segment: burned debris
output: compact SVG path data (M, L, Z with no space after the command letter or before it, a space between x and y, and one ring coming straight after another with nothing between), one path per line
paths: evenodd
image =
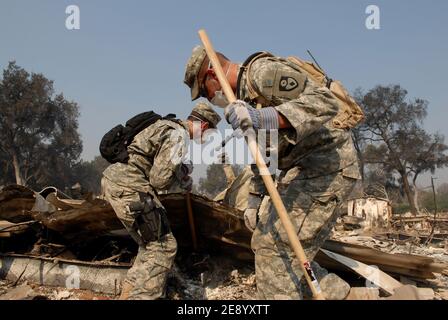
M0 298L5 299L12 297L42 297L42 290L51 290L50 298L70 299L91 297L113 299L119 295L122 283L136 253L137 247L125 230L108 203L104 199L88 197L83 200L69 199L55 188L47 188L38 193L24 187L13 185L2 188L0 195L0 278L8 282L2 288L8 288ZM331 237L325 244L314 260L321 266L341 276L351 286L334 295L339 299L372 299L404 297L410 299L447 299L448 260L446 237L443 237L445 218L441 216L435 222L430 217L398 218L388 213L381 226L370 224L368 218L351 215L342 216ZM172 227L180 248L180 252L168 281L167 298L174 299L250 299L254 297L255 287L255 278L253 270L253 255L250 245L251 234L244 224L242 212L219 202L197 195L191 195L198 249L194 251L188 217L185 193L161 194L161 199L168 212ZM420 234L403 236L406 224L421 223ZM47 288L70 288L69 278L74 271L79 275L79 283L72 284L75 291ZM421 236L434 222L439 223L430 240ZM90 296L79 292L92 292ZM11 292L12 287L20 289Z

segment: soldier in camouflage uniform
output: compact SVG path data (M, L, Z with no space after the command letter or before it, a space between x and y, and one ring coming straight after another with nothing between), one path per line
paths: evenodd
M328 237L340 213L340 207L360 177L356 153L352 140L350 130L339 129L333 126L333 120L341 107L328 88L318 86L304 73L292 67L286 59L258 53L251 56L242 65L230 62L224 55L218 53L218 57L231 87L239 101L229 105L222 93L221 87L203 47L199 46L194 48L191 58L188 62L184 81L191 89L192 101L202 95L215 105L226 106L226 118L235 130L241 125L235 111L236 106L245 106L251 118L254 129L278 130L278 169L282 170L277 180L279 192L292 222L296 229L308 259L313 260L319 249ZM262 198L267 192L254 165L254 175L250 183L248 205L244 213L247 226L255 228L251 244L255 254L256 277L259 299L303 299L300 281L303 275L297 259L291 248L285 231L272 204L263 207L257 216Z
M149 126L136 135L128 147L129 159L127 163L117 163L110 165L103 173L102 186L104 198L112 205L115 212L133 238L139 245L138 255L124 282L121 298L144 300L159 298L163 296L168 273L173 264L177 249L177 243L169 227L165 211L157 196L157 192L177 187L190 191L192 184L191 176L192 166L182 162L186 153L188 138L196 138L201 141L203 132L209 128L215 128L220 119L219 115L208 105L204 103L200 103L194 108L186 121L162 119ZM152 235L150 227L156 225L156 234Z

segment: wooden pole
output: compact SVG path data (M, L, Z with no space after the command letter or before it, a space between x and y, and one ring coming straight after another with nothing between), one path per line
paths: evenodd
M189 224L190 228L193 246L194 251L197 251L198 247L197 242L196 232L194 218L192 207L191 197L191 193L187 191L186 196L186 200L188 215Z
M290 219L280 196L259 149L256 141L256 137L246 109L242 110L236 110L241 124L241 128L246 134L246 140L250 151L255 161L272 202L286 231L291 246L299 262L307 282L313 294L314 299L320 300L324 300L319 284L311 268L310 263L307 259L304 251L299 239L296 231ZM235 95L222 69L221 65L214 49L205 31L200 29L199 35L219 81L223 91L230 103L236 101Z

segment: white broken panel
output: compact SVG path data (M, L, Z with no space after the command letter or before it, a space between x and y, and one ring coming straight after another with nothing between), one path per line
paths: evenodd
M4 255L0 257L0 278L11 281L24 280L40 285L62 287L69 289L80 289L109 294L119 294L121 289L121 284L125 277L129 267L123 266L106 265L90 263L60 261L56 260L54 262L49 259L21 257Z

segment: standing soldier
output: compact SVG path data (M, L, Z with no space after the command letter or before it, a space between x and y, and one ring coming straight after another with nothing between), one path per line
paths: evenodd
M123 285L121 299L136 299L140 300L155 299L162 297L164 293L167 276L173 264L177 249L177 243L170 229L166 215L166 211L157 197L157 191L180 187L186 190L191 190L192 182L190 175L192 171L192 166L181 162L185 155L188 137L202 141L202 134L209 128L215 128L221 117L208 105L201 102L194 108L186 121L162 119L155 122L137 134L127 149L129 160L125 163L118 162L110 166L103 172L102 187L105 198L111 205L117 215L133 238L139 245L139 252L132 267L129 271Z
M328 87L319 85L297 66L289 60L274 56L265 52L257 53L249 57L242 65L232 62L220 53L217 54L228 81L238 100L234 103L229 105L203 46L196 46L187 64L184 82L190 87L192 101L201 96L206 98L214 104L226 108L226 119L235 129L241 126L235 112L235 106L240 105L247 107L254 129L278 130L278 167L281 171L278 181L278 188L291 220L297 231L308 259L313 260L319 249L328 237L340 213L340 207L360 177L356 154L352 140L349 123L339 117L342 108ZM258 213L263 196L267 194L264 184L253 164L254 176L250 182L248 205L244 215L250 227L254 229L251 246L255 252L255 261L258 293L260 299L303 299L300 282L303 275L298 260L291 248L285 231L271 203L266 209Z

